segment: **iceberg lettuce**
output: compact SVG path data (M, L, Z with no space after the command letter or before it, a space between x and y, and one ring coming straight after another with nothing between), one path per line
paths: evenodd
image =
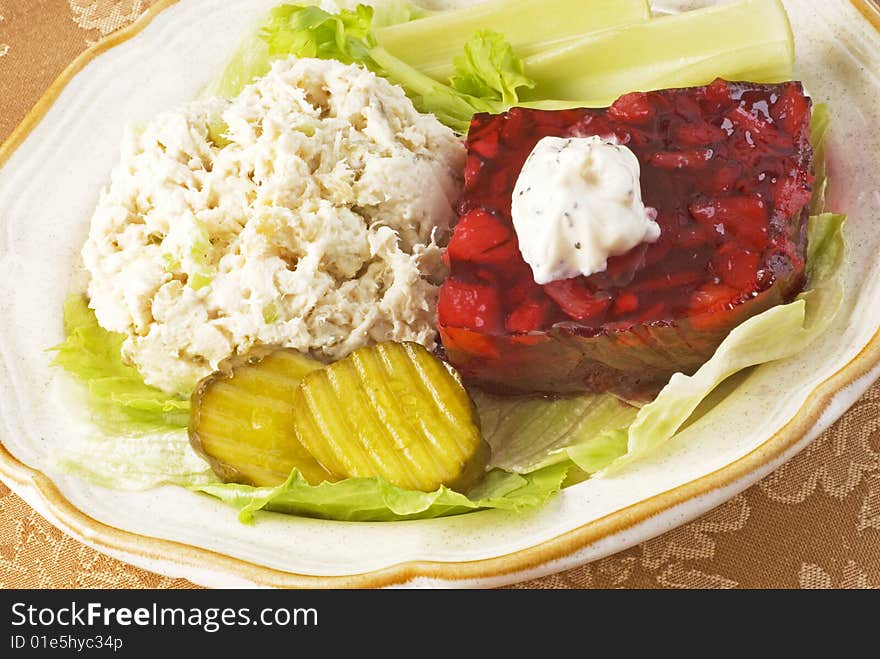
M482 483L466 495L443 487L429 493L402 489L379 478L354 478L332 483L328 482L312 486L295 470L285 483L275 488L260 488L235 484L209 484L194 486L194 490L211 495L239 509L241 522L250 522L255 511L261 510L347 521L387 521L434 518L484 509L523 510L541 505L560 490L573 464L554 465L523 475L496 470L489 472Z
M608 394L575 395L553 399L538 397L509 397L497 396L474 389L471 393L479 413L483 435L492 449L490 466L517 473L525 473L569 459L562 449L574 446L589 446L595 450L597 438L618 430L624 430L634 421L639 409Z
M693 375L674 374L670 381L652 402L642 408L627 431L626 452L600 471L599 475L609 475L649 452L673 436L685 423L697 407L715 388L734 374L752 366L790 357L803 350L827 328L836 314L843 296L843 288L840 276L844 253L843 229L846 217L842 215L824 214L810 218L807 272L810 288L789 304L776 306L744 322L732 331L709 360ZM595 464L582 464L580 449L574 448L567 454L585 470L595 469Z
M171 395L145 384L137 369L124 363L121 348L125 335L107 331L100 326L85 297L81 295L72 295L65 303L63 312L66 337L64 342L50 349L56 353L52 364L61 367L81 382L84 386L91 419L96 425L109 432L144 434L149 432L186 427L188 423L190 402L188 398Z

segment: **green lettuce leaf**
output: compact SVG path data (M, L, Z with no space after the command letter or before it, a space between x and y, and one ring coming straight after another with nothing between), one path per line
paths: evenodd
M247 85L266 74L270 69L272 60L278 57L270 53L269 45L263 37L266 30L282 32L285 12L279 12L276 16L273 12L254 29L248 33L228 61L219 77L205 88L201 94L201 98L209 98L215 96L230 98L234 97ZM385 0L375 4L373 8L372 28L377 29L411 21L429 15L428 11L404 1L398 0ZM216 142L221 146L227 141L221 136L226 127L220 127L212 132L212 137L217 137ZM302 5L308 6L313 3L303 2ZM356 10L352 14L357 15Z
M541 505L559 491L572 465L556 464L523 476L498 470L491 471L479 486L465 495L443 487L430 493L402 489L378 478L357 478L312 486L295 470L285 483L275 488L262 488L233 484L209 484L194 486L194 490L211 495L239 509L241 522L250 522L255 512L261 510L347 521L389 521L432 518L459 514L480 509L499 509L517 511Z
M808 235L807 277L811 287L789 304L777 306L744 322L732 331L709 360L694 375L675 374L653 402L641 408L626 434L625 452L604 467L586 456L576 447L568 451L569 457L585 471L594 471L600 466L599 476L610 474L648 453L677 433L703 400L717 387L734 374L752 366L793 356L803 350L827 328L835 316L843 296L841 273L845 250L843 231L846 216L829 214L810 217Z
M64 304L64 321L67 339L52 349L56 354L52 364L63 368L85 385L86 399L93 423L110 432L139 433L186 427L189 419L189 398L170 395L146 384L136 369L123 363L121 348L124 338L122 334L107 331L100 326L85 297L74 294Z
M295 56L337 60L347 64L364 63L369 60L369 51L375 44L372 33L373 8L360 4L353 10L344 9L334 15L314 6L281 5L270 10L269 20L260 33L260 37L268 46L270 56L277 57Z
M203 89L199 96L203 99L215 97L232 98L238 95L244 87L266 74L271 69L271 59L267 45L260 37L257 29L246 36L232 55L220 75ZM216 144L221 147L228 142L223 135L226 130L226 125L210 126L209 135Z
M815 176L813 197L811 203L811 212L815 215L825 212L826 191L828 186L827 167L825 152L825 142L831 118L829 107L825 104L816 104L812 110L811 125L811 141L814 151L814 170Z
M94 431L80 436L73 435L61 446L50 453L50 460L54 468L101 486L118 490L137 491L168 484L190 487L220 482L207 463L192 450L186 430L165 430L135 435L112 435Z
M520 87L533 88L536 82L525 75L522 60L515 56L511 47L502 34L488 30L480 30L464 45L464 53L454 59L455 74L450 78L453 88L467 95L493 100L512 107L518 100Z
M170 395L145 384L136 369L123 363L121 352L123 335L107 331L100 327L84 296L72 295L64 304L64 321L67 337L63 343L51 349L57 353L52 365L59 366L72 375L76 386L67 391L71 408L84 411L91 425L83 433L71 432L65 442L50 453L50 461L54 468L104 487L122 490L141 490L165 484L188 486L218 481L207 463L192 451L186 430L189 419L189 399Z
M473 388L471 394L479 413L483 435L492 448L492 456L490 466L517 473L527 473L539 468L567 460L568 456L561 450L575 446L589 446L594 450L605 452L599 445L606 441L605 434L626 429L636 417L638 409L609 394L571 396L554 399L535 397L500 397Z

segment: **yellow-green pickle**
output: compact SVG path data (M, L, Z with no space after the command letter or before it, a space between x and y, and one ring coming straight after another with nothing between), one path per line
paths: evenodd
M481 478L489 456L489 448L482 438L476 410L457 373L418 344L388 342L356 350L344 359L305 377L294 398L296 436L300 442L337 478L379 476L391 483L412 490L433 491L442 484L463 492Z
M329 367L294 350L264 347L224 362L219 371L204 379L193 394L189 439L223 480L270 487L283 482L295 468L311 483L376 476L405 489L432 491L443 485L463 492L481 479L490 455L489 445L482 439L478 414L457 373L418 344L389 342L357 350Z
M294 428L293 394L304 376L314 370L323 368L323 364L295 350L274 348L257 348L244 356L233 357L221 364L220 370L201 381L192 396L191 415L189 430L190 440L195 449L208 460L215 472L226 481L239 482L259 486L275 486L285 481L295 467L312 484L334 479L312 456L297 439Z

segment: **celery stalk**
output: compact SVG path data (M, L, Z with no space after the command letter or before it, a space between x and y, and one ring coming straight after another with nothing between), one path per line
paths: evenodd
M555 45L563 44L578 36L612 27L643 22L651 18L647 0L500 0L489 0L484 3L462 9L438 13L422 19L374 30L378 44L390 53L438 80L445 82L453 72L452 64L454 57L461 53L465 43L480 29L489 29L502 33L517 55L521 57L541 52Z
M769 83L790 79L793 71L794 53L793 37L787 15L780 0L741 0L735 3L656 18L646 23L611 29L584 37L576 42L526 58L525 70L537 83L534 89L524 94L525 101L548 99L577 102L583 105L606 106L626 92L703 85L718 77L727 79Z
M369 50L369 55L375 64L379 66L383 74L404 89L420 111L433 113L441 122L462 134L467 132L471 116L477 112L499 113L509 107L496 102L459 93L447 86L425 75L415 68L392 55L379 45Z

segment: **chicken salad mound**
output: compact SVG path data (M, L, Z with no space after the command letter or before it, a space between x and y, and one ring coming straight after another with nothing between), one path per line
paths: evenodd
M140 370L146 382L169 392L187 392L225 358L259 343L294 347L325 360L339 359L362 345L386 340L415 341L431 349L435 342L434 317L438 284L442 276L441 252L454 219L465 149L453 132L430 115L419 114L400 88L357 66L327 60L293 59L276 62L269 73L234 98L200 101L160 115L125 137L120 161L98 203L82 255L91 279L87 294L101 326L124 334L123 355Z

